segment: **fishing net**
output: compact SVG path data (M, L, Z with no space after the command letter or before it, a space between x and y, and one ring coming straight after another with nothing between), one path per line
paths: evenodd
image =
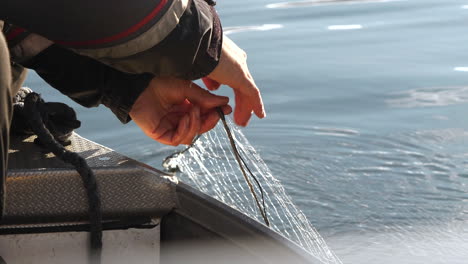
M220 121L216 128L203 135L188 148L176 155L172 156L164 161L163 166L169 170L180 170L178 177L186 183L194 186L203 192L215 198L264 224L262 216L248 185L237 162L226 132ZM323 239L307 219L303 212L296 207L278 179L274 177L266 164L241 132L228 117L226 121L232 132L232 137L236 143L238 152L243 158L247 166L260 184L261 188L252 180L252 185L258 198L262 202L261 193L263 193L266 214L269 220L271 228L300 245L315 257L324 263L341 263L334 253L330 250Z

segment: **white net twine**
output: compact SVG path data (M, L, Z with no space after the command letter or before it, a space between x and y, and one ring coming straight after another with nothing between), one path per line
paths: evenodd
M205 134L190 148L185 152L172 158L169 162L165 161L165 166L173 167L177 166L181 172L178 176L183 181L194 186L203 192L215 198L245 214L261 223L264 222L242 173L237 163L227 136L220 121L216 128ZM302 211L297 208L289 197L280 181L274 177L268 167L243 134L233 123L228 116L227 121L237 145L238 151L263 188L267 214L271 228L300 245L312 255L324 263L342 263L335 254L330 250L321 236L308 220ZM255 183L251 180L257 194L261 203L260 191Z

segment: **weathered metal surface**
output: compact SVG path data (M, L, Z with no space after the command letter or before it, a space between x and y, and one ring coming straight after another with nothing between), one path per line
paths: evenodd
M62 232L60 233L22 234L0 236L0 254L8 264L14 263L29 264L79 264L88 263L88 251L89 247L88 232ZM151 229L135 229L104 231L103 236L103 241L102 264L126 264L130 263L147 264L158 264L160 251L160 231L159 226Z
M39 169L54 168L72 168L72 166L63 162L55 157L53 154L40 147L34 143L36 136L22 137L13 136L10 143L8 168L11 170ZM90 167L120 167L141 165L141 164L106 147L86 139L74 133L71 138L72 144L66 147L66 149L77 153L81 156L85 158Z
M88 205L86 193L81 178L74 168L62 162L33 143L33 136L22 140L14 139L10 150L10 165L6 182L6 193L4 217L1 224L25 224L58 222L82 221L88 219ZM72 145L66 148L77 153L86 159L96 176L101 198L103 215L105 220L109 220L133 217L160 217L164 215L176 206L175 184L164 178L164 174L118 153L110 149L83 138L75 134L72 138Z

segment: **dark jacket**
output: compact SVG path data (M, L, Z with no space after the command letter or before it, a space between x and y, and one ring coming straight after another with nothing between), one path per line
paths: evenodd
M216 11L203 0L140 0L136 1L118 0L83 0L74 2L53 0L7 0L0 2L0 19L5 20L6 24L3 30L8 42L13 64L17 64L33 69L48 83L77 102L87 107L103 104L110 108L123 123L130 121L128 114L135 100L146 87L153 76L169 76L193 80L208 75L217 65L221 51L222 37L222 30ZM25 7L35 12L24 12Z

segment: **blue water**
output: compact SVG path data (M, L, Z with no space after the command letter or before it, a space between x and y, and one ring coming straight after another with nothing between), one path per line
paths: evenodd
M281 179L296 204L303 210L334 252L346 263L468 263L468 16L468 0L430 0L341 2L319 4L315 1L291 2L277 5L271 0L239 0L235 1L218 1L217 7L227 34L248 52L251 71L262 91L268 117L263 120L254 119L244 132L277 177ZM147 139L134 124L121 125L105 107L89 110L72 103L84 125L77 131L82 135L132 157L160 168L162 159L174 151L173 147L164 146ZM32 72L27 81L27 86L40 91L48 101L70 101L46 85ZM231 95L229 88L222 88L220 93Z

